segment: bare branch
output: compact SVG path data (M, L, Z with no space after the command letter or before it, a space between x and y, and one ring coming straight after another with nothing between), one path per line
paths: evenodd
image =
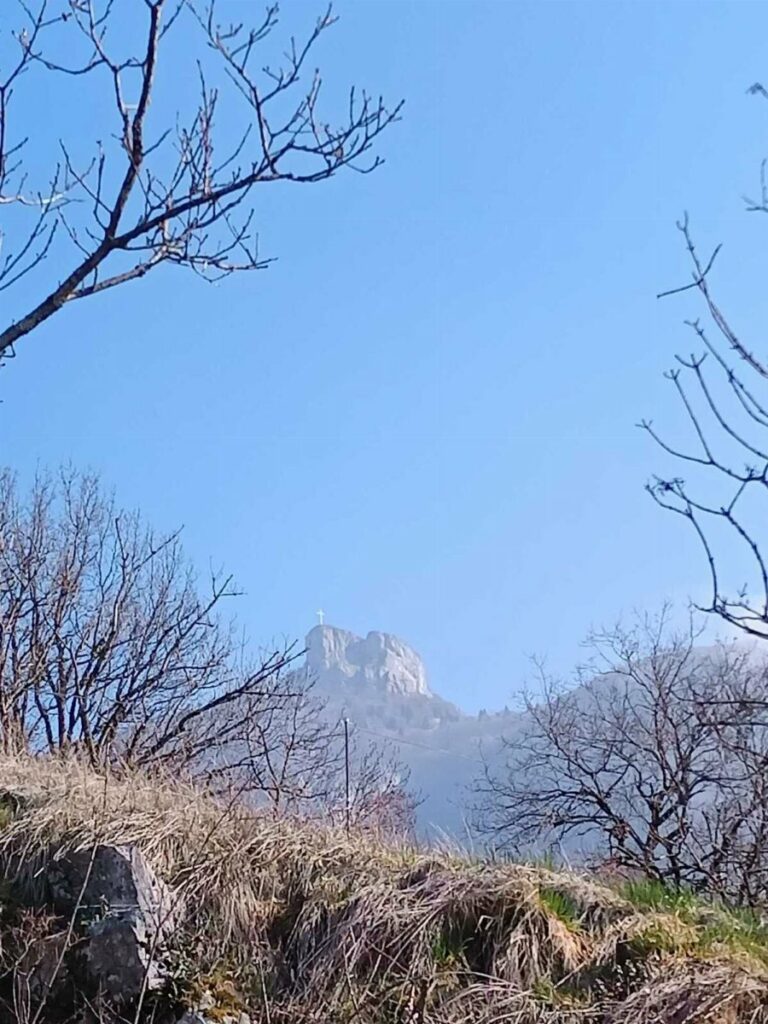
M705 351L685 357L677 355L677 367L668 373L698 444L692 451L671 443L646 419L640 425L666 454L689 465L692 479L658 477L646 488L661 507L679 514L692 526L704 550L711 586L711 598L705 609L751 635L768 636L768 574L761 547L761 510L768 490L768 440L763 436L768 423L768 398L761 397L768 374L768 367L739 337L714 300L711 288L711 273L720 245L705 264L699 259L687 216L678 224L692 268L692 283L661 293L661 297L694 289L703 299L706 311L717 330L713 339L698 319L686 321ZM729 574L721 540L730 534L747 557L751 579L747 585L726 585ZM701 499L697 494L709 495L718 484L725 487L721 500ZM742 365L744 377L732 364L729 352ZM695 477L697 470L708 474L708 479ZM765 166L760 174L765 189ZM745 383L750 375L754 383Z
M161 265L174 264L213 282L236 272L262 270L271 262L259 256L252 227L255 211L253 188L263 184L312 184L327 180L345 168L367 174L382 162L368 154L380 134L399 117L401 103L391 109L352 88L342 121L333 126L320 114L320 75L316 72L302 85L310 53L335 20L329 7L300 44L292 38L282 66L256 69L256 58L276 27L277 7L269 7L262 21L252 26L218 24L216 3L161 0L143 5L143 43L127 55L117 46L125 16L109 2L74 3L62 15L48 16L45 0L32 12L20 5L26 24L18 34L20 56L0 85L0 205L36 216L0 269L0 284L8 290L33 270L43 296L0 330L0 357L74 299L89 297L141 278ZM30 189L23 161L25 141L9 135L9 104L32 73L57 78L71 93L74 110L79 96L95 93L106 79L116 120L114 126L104 125L94 153L81 164L72 159L67 141L61 140L65 175L47 190ZM184 32L184 51L188 53L200 85L192 116L178 115L175 129L160 123L149 138L158 67L169 35ZM57 265L69 267L54 285L44 286L45 273L55 255ZM243 121L230 140L217 128L218 121L233 122L239 108ZM163 81L185 79L183 70ZM218 75L224 86L209 85ZM227 117L218 117L223 103Z

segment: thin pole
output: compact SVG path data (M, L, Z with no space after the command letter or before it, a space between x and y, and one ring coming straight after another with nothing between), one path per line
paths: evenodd
M345 773L345 827L348 836L350 831L350 814L351 810L350 803L350 776L349 753L349 725L347 717L343 718L344 730Z

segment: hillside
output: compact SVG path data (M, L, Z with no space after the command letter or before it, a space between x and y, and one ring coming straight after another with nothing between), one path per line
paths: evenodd
M179 782L98 776L75 762L4 758L0 763L3 784L0 862L3 872L0 1019L10 1022L133 1021L172 1024L338 1022L364 1024L476 1022L635 1024L686 1024L768 1022L768 931L752 914L737 914L640 881L610 884L537 866L470 861L455 855L394 846L247 812L235 803L222 804ZM133 899L118 903L104 894L115 890L114 872L104 868L119 861L123 893L134 887ZM125 951L135 952L145 971L138 976Z

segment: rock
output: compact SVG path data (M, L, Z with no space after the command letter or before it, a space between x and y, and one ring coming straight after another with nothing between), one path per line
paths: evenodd
M431 696L424 665L418 654L398 637L385 633L372 631L364 638L331 626L321 625L313 628L306 637L307 653L306 662L309 672L327 677L336 674L340 679L372 685L388 693Z
M63 932L58 934L41 937L32 941L25 950L15 967L15 997L18 1002L38 1007L42 1000L54 1004L61 999L72 981L66 955L67 947L67 934Z
M146 991L153 991L162 987L166 976L160 964L160 949L152 946L141 926L134 921L108 917L90 926L86 960L88 973L92 981L116 1004L129 1002L139 996L146 981Z
M131 845L104 845L70 852L50 866L48 876L54 903L61 912L70 913L77 907L86 916L133 916L141 920L148 932L163 937L173 931L180 909L168 887L157 877L137 848Z
M161 987L165 979L161 964L163 951L179 917L180 908L171 891L154 873L135 846L100 845L94 849L70 852L49 869L49 881L54 901L61 912L79 915L88 940L86 952L86 965L90 980L116 1003L131 1002L145 988L150 991Z

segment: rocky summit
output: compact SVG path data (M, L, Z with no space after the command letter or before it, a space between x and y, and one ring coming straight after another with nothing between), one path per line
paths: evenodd
M432 696L427 680L425 667L420 657L410 646L394 635L371 630L364 639L351 632L329 625L318 625L309 632L306 639L307 654L306 661L308 670L325 681L326 685L341 684L359 684L375 688L390 694Z

